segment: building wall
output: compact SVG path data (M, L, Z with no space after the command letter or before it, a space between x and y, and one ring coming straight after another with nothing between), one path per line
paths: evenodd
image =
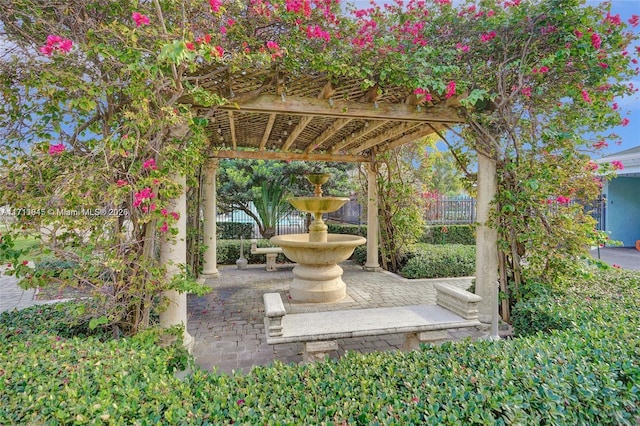
M607 205L606 230L610 232L610 237L614 240L621 241L625 247L634 247L637 240L640 240L640 178L624 177L617 177L609 182L607 186Z

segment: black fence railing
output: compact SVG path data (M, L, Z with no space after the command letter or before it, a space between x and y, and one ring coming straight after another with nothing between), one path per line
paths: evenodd
M305 213L294 211L280 219L276 226L276 235L280 235L300 233L304 233L308 232L307 218ZM228 222L251 224L252 226L252 238L262 238L257 224L253 218L245 212L240 210L235 210L230 212L219 214L217 216L217 223L230 223ZM253 206L251 206L253 212L257 215Z
M425 221L431 225L461 224L474 223L476 219L476 200L469 196L441 196L426 199L426 205L424 215ZM343 205L340 209L325 216L325 219L343 223L360 225L366 223L365 209L356 199L352 199ZM277 235L308 232L308 220L306 214L294 211L280 220L277 225L276 230ZM601 197L592 203L584 206L585 211L597 220L597 230L605 230L606 208L606 198ZM253 227L253 238L261 238L258 227L254 220L244 212L236 210L230 213L218 214L217 222L229 222L250 223ZM570 203L581 203L575 200Z
M452 197L444 196L427 198L424 217L426 222L430 224L460 224L473 223L476 219L476 200L468 196L456 196Z

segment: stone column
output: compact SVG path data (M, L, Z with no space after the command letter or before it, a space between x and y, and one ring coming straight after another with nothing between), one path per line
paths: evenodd
M204 229L203 242L207 247L203 257L203 270L200 279L216 278L220 276L217 267L216 220L217 216L216 195L216 175L218 163L218 159L208 159L205 165L204 196Z
M380 271L380 266L378 260L378 210L377 177L375 165L372 161L371 163L367 163L367 181L368 185L367 192L367 260L363 268L366 271Z
M172 236L167 239L160 242L160 261L166 268L166 276L168 280L182 272L180 267L184 267L186 263L186 238L187 218L186 195L186 177L177 175L173 177L173 181L181 185L182 189L179 195L168 203L167 210L178 213L179 217L176 224L178 231L177 236ZM161 326L166 328L180 324L184 326L183 343L188 350L191 351L194 341L193 337L187 332L187 294L183 292L178 292L173 290L163 292L163 297L167 298L169 303L167 309L160 314L160 322Z
M496 228L490 226L491 203L497 194L497 182L496 161L479 152L478 153L477 205L476 203L477 217L476 260L476 276L475 293L483 298L478 307L479 320L484 323L492 323L492 314L498 302L497 288L498 276L498 257L497 246L498 234Z

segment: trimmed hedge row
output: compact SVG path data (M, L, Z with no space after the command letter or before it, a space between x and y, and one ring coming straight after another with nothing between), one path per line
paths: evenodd
M391 352L370 354L348 353L340 359L304 366L275 364L271 367L256 367L249 374L219 375L196 369L192 376L180 381L174 373L188 365L184 352L176 347L158 348L151 334L137 338L103 342L95 337L63 337L47 330L51 323L34 319L49 307L35 307L25 311L0 314L0 424L79 424L96 423L119 424L345 424L414 424L437 425L507 424L600 425L637 424L640 419L640 303L640 274L614 274L610 272L585 294L586 287L564 293L568 300L583 299L579 309L591 313L574 318L572 329L495 342L486 341L447 343L408 353ZM52 316L62 323L67 317L62 310ZM617 321L610 320L623 313Z
M460 225L435 225L427 226L420 242L431 244L451 244L476 245L475 224L462 224Z
M400 268L399 274L406 278L413 279L436 278L470 276L475 274L475 256L476 250L475 246L461 245L435 245L418 243L414 245L404 257L405 261ZM367 256L366 246L359 246L354 251L352 258L355 262L361 265L365 264Z
M475 274L475 258L476 250L475 246L462 245L458 244L438 245L416 244L412 252L407 255L407 263L400 269L400 273L403 277L410 278L436 278L453 277L470 276Z

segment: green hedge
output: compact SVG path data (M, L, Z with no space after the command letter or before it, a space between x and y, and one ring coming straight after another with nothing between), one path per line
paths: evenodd
M235 265L240 256L240 240L217 240L217 263L223 265ZM243 254L249 264L266 264L266 255L251 254L250 247L251 249L250 239L248 239L244 241L244 247ZM268 240L262 239L258 239L258 247L275 247ZM281 253L279 253L276 258L276 262L281 263L292 263Z
M48 307L36 307L18 312L0 314L0 424L191 424L206 425L229 424L373 424L470 425L474 424L633 425L640 421L640 306L639 301L640 274L610 275L592 285L563 293L567 301L581 301L577 309L568 309L567 319L573 322L571 329L501 341L467 341L424 347L411 353L391 352L367 354L349 352L340 359L304 366L276 364L270 367L256 367L249 374L219 375L195 369L193 375L180 381L175 373L191 364L184 351L176 347L158 348L153 332L138 338L102 341L95 337L65 337L50 329L50 319L64 323L71 315L62 310L47 314ZM590 314L572 316L581 310Z
M474 245L476 244L475 235L475 225L471 224L464 224L460 225L435 225L427 226L420 242L431 244L453 244Z
M614 323L624 322L630 313L637 314L640 297L640 273L632 271L616 270L600 271L589 277L582 277L572 283L572 287L552 290L542 285L535 283L525 285L521 290L527 292L523 302L516 303L512 312L514 331L518 336L526 336L541 332L574 328L576 324L588 322L595 320Z
M328 233L343 234L356 235L366 237L367 235L367 225L358 225L335 223L327 223L328 229Z
M438 245L416 244L410 253L407 254L407 263L400 269L400 273L403 277L410 278L430 278L453 277L470 276L475 274L475 256L476 250L475 246L459 245Z
M221 239L238 239L238 240L242 237L245 239L252 239L253 233L254 223L232 222L217 222L217 237Z

